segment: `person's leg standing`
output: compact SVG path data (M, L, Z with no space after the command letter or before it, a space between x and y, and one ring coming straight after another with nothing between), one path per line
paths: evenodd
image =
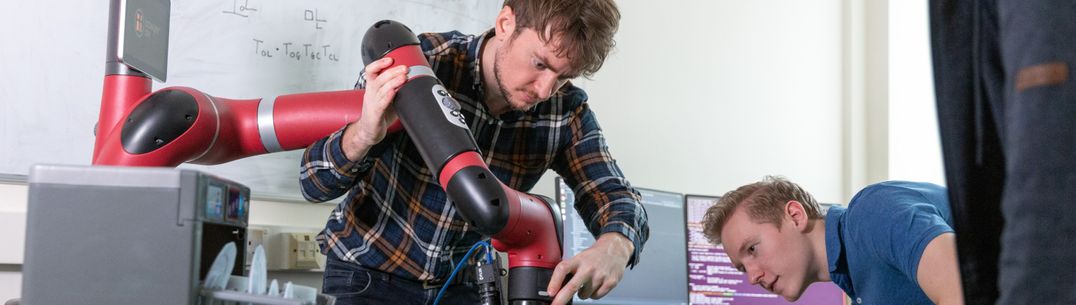
M1076 2L1057 0L998 0L998 21L1003 62L1006 75L1004 116L1002 137L1006 154L1007 175L1002 202L1002 212L1005 219L999 268L1000 304L1076 304L1076 237L1076 155L1076 83L1072 77L1076 66Z
M996 123L1001 120L993 115L1001 100L1002 73L996 35L996 24L990 16L995 15L993 1L931 0L930 5L931 40L939 124L948 189L956 234L961 273L966 304L993 304L997 298L997 267L1002 226L1000 205L1004 174L1004 165Z

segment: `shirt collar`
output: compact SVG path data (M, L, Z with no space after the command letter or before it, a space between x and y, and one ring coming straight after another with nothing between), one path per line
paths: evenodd
M472 79L471 87L472 91L475 91L478 102L478 108L486 112L490 112L490 107L485 105L485 87L481 84L486 81L482 77L482 47L485 43L485 41L493 38L495 32L492 28L480 34L467 49L467 59L471 61L471 81Z
M825 229L826 251L828 263L828 269L830 273L846 270L848 268L841 268L845 261L843 259L843 244L840 233L841 225L841 221L846 210L844 207L839 206L829 207L825 220Z
M486 40L490 39L495 35L495 31L492 28L477 36L477 39L473 40L473 44L468 47L466 60L473 63L471 71L472 81L472 89L479 94L477 94L480 100L484 100L485 90L482 85L484 81L482 77L481 66L482 65L481 58L483 46ZM485 108L484 102L482 102L480 107Z

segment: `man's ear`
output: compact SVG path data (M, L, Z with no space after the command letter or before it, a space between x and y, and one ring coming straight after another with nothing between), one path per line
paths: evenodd
M786 204L784 209L786 217L790 220L792 225L801 230L804 230L807 226L808 220L803 204L795 200L789 200Z
M495 30L495 37L501 37L501 39L507 39L510 35L514 33L516 26L516 17L511 7L508 6L504 6L496 18L494 26Z

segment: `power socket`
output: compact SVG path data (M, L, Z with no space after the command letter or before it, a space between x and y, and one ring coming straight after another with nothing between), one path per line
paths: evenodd
M321 254L315 238L317 234L311 233L285 233L287 257L287 269L316 269L320 268L316 257Z
M324 269L326 258L320 251L320 247L315 239L320 229L308 227L298 227L267 225L259 225L255 226L248 226L248 238L245 265L249 271L250 260L257 245L261 245L265 250L268 271L303 271L318 272Z

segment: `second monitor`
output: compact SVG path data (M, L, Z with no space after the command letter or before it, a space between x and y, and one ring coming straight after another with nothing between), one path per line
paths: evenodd
M676 305L688 304L686 238L683 194L640 188L636 188L642 196L642 203L647 213L650 235L640 255L639 263L632 269L627 269L619 284L609 294L598 300L583 300L575 296L574 304L608 304L629 305L633 304ZM594 243L594 236L574 207L576 200L575 194L559 176L556 180L557 199L564 216L564 259L568 259L588 248Z

